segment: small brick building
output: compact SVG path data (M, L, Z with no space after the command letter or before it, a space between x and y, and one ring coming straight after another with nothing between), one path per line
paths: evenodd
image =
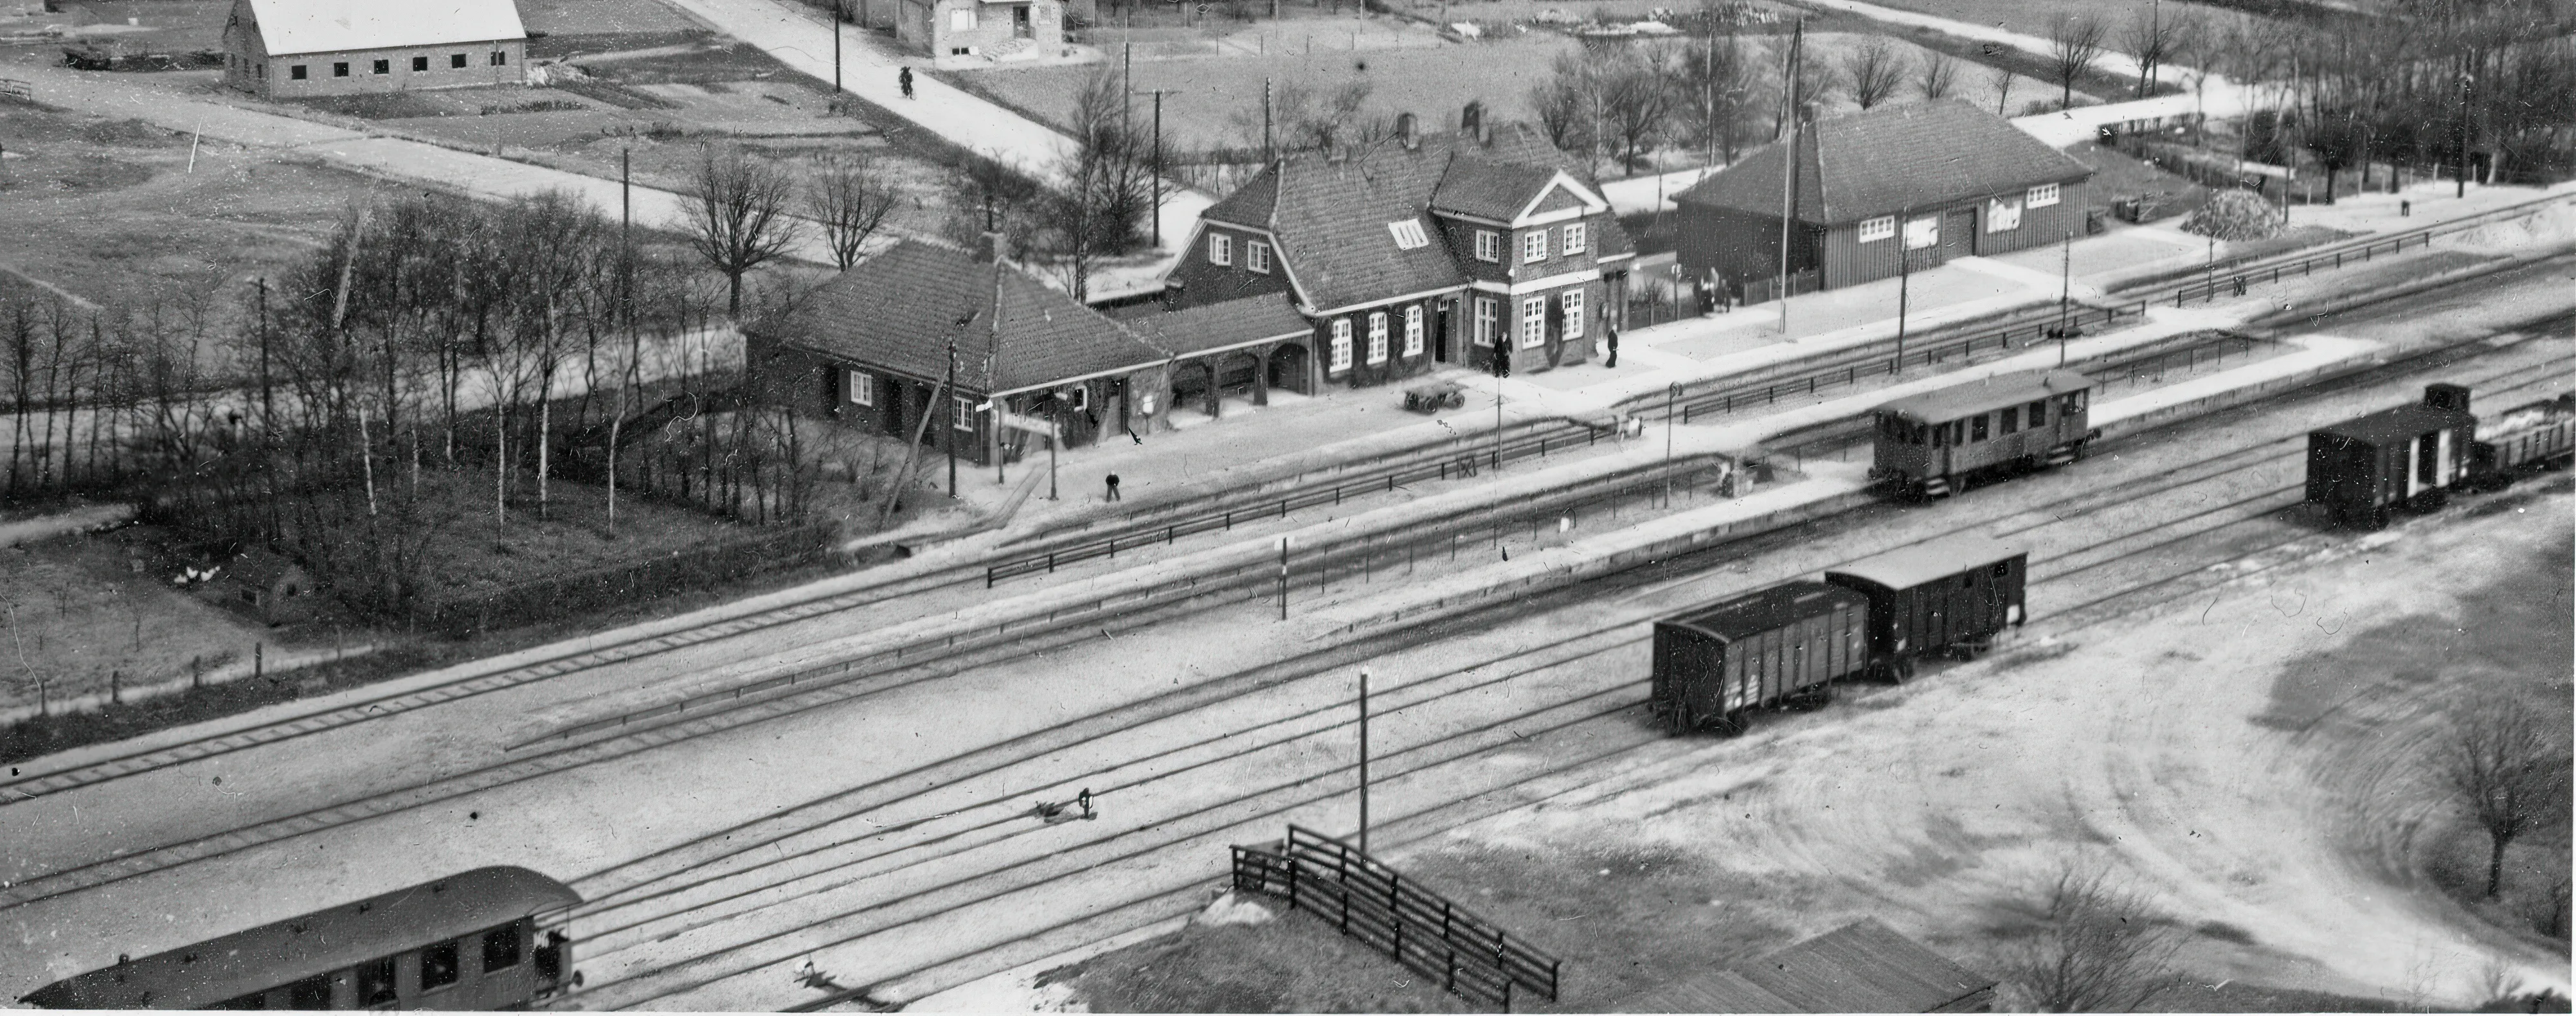
M442 0L436 3L349 2L345 0L234 0L223 34L226 85L267 98L296 98L442 88L525 84L527 36L513 0Z
M895 25L899 43L935 58L968 57L1003 59L1028 50L1058 48L1064 43L1064 6L1061 0L902 0Z

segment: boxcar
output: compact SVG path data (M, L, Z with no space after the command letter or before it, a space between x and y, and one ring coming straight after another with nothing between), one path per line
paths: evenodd
M571 958L565 920L580 897L562 883L523 867L487 867L137 959L118 958L117 964L48 985L20 999L38 1007L80 1009L295 1009L493 1010L523 1008L566 987Z
M2374 530L2386 526L2393 509L2432 510L2445 502L2448 490L2465 476L2476 420L2469 410L2469 390L2454 384L2429 384L2423 402L2390 409L2310 432L2304 501L2319 506L2335 524Z
M1774 586L1656 622L1653 642L1652 707L1678 732L1707 727L1740 730L1746 710L1803 697L1822 700L1830 696L1830 682L1865 668L1865 597L1847 589L1810 580Z
M1973 477L2039 466L2059 466L2080 458L2085 444L2095 435L2089 426L2089 394L2095 384L2081 373L2065 370L2048 370L1993 377L1893 401L1877 409L1872 477L1918 497L1941 497L1964 490Z
M2576 394L2564 394L2556 399L2528 404L2479 421L2471 448L2469 470L2474 482L2484 487L2508 486L2518 475L2544 469L2563 467L2576 457Z
M1911 676L1915 658L1942 650L1983 651L1997 633L2025 622L2026 549L1981 534L1958 534L1873 556L1824 573L1825 582L1859 592L1869 605L1868 648L1872 669L1899 680Z

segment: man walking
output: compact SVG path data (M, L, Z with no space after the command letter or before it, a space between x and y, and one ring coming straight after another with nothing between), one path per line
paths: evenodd
M1605 367L1613 368L1617 367L1619 344L1619 331L1615 324L1607 324L1606 328L1608 353Z
M908 65L900 69L898 79L901 92L905 99L914 99L914 74Z
M1114 473L1106 475L1106 492L1105 501L1110 502L1122 501L1119 476Z

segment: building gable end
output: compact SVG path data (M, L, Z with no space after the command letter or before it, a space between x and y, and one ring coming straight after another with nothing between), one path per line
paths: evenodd
M1535 224L1535 220L1544 216L1551 221L1566 217L1565 212L1579 209L1579 214L1594 214L1608 210L1608 203L1561 170L1515 216L1512 224L1516 226Z

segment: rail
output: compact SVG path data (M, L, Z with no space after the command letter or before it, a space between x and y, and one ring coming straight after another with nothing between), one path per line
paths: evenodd
M1837 385L1857 385L1861 377L1898 373L1906 363L1937 364L1953 357L1971 357L1982 347L2004 352L2054 335L2061 320L2072 329L2111 324L2128 317L2143 317L2148 306L2145 300L2105 307L2089 306L2025 323L2004 326L1955 339L1937 341L1922 350L1898 352L1884 356L1873 349L1854 357L1840 366L1795 377L1733 386L1688 397L1676 410L1685 424L1700 414L1730 414L1740 407L1769 406L1783 395L1813 395Z
M1516 990L1536 992L1551 1003L1560 999L1562 961L1401 874L1342 841L1293 824L1286 842L1271 846L1233 846L1233 886L1238 890L1286 898L1291 908L1303 909L1335 924L1342 934L1388 955L1402 965L1437 981L1445 991L1510 1010Z

